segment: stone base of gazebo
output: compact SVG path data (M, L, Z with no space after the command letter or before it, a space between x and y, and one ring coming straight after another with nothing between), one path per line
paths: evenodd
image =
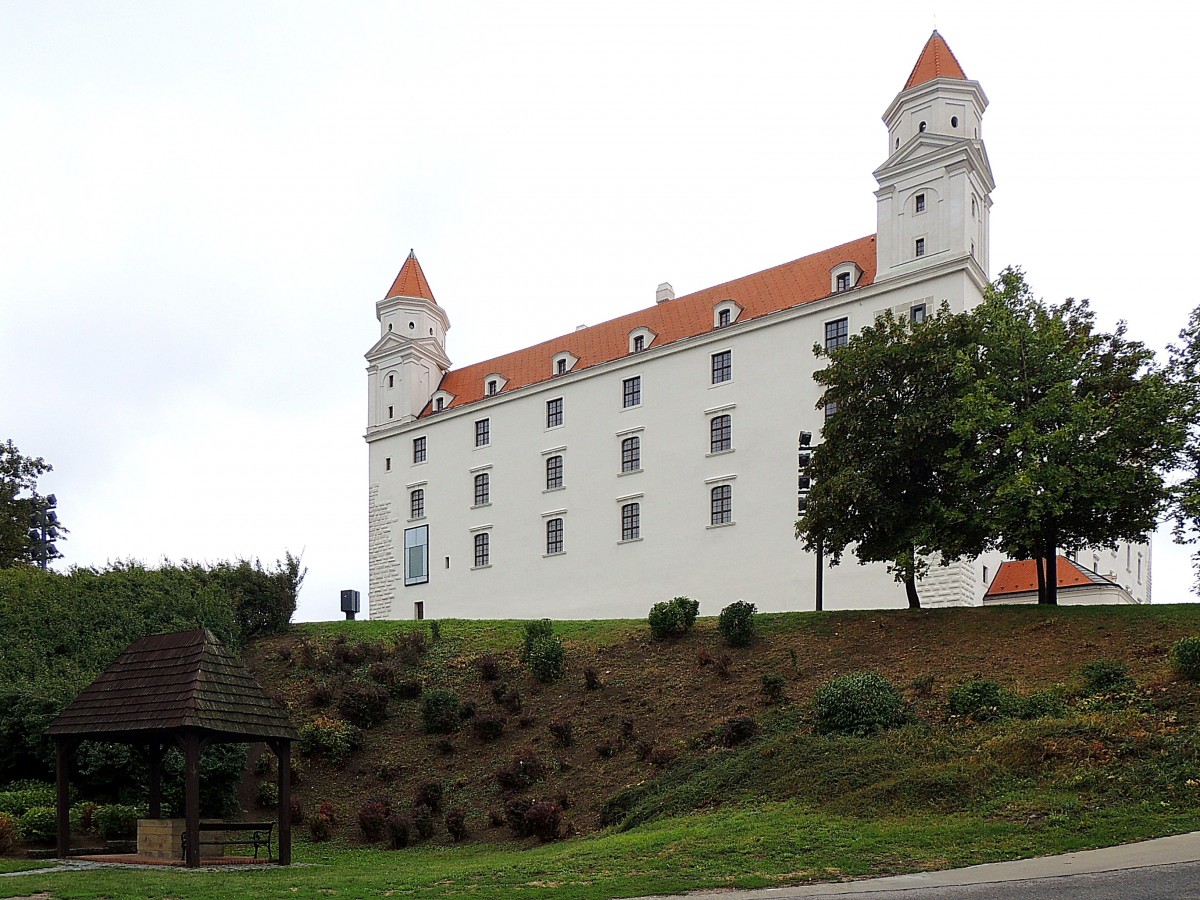
M186 820L182 818L175 819L139 819L137 823L137 856L159 859L181 859L183 854L182 837L186 827Z

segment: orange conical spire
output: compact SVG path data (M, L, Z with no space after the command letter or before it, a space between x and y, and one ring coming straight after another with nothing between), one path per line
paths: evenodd
M412 249L409 254L394 282L384 299L398 296L403 297L424 299L436 304L432 291L417 259Z
M907 90L937 78L942 77L963 80L968 80L957 60L944 39L935 28L923 49L904 87Z

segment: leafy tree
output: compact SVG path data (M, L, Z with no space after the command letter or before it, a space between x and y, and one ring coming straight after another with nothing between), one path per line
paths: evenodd
M1174 488L1171 515L1174 525L1174 537L1181 543L1200 543L1200 305L1191 314L1188 324L1180 333L1181 344L1169 347L1171 377L1184 398L1182 417L1187 431L1181 459L1185 479ZM1196 569L1195 589L1200 593L1200 549L1192 556Z
M971 318L951 315L944 305L940 314L917 324L888 312L836 350L815 347L816 356L829 359L829 365L813 376L824 389L817 408L837 408L824 424L823 443L814 449L811 470L814 480L805 513L796 525L796 535L810 551L821 543L835 565L851 543L860 563L883 561L905 586L910 607L920 607L916 581L927 567L924 556L937 548L954 557L982 542L977 521L958 512L947 460L960 440L953 426L957 399L964 394L973 372L960 364L976 345Z
M29 457L22 455L11 439L0 443L0 568L10 568L20 563L32 562L34 554L29 534L31 518L43 499L37 491L37 482L40 476L52 470L52 466L39 457ZM54 553L50 558L58 558L62 554ZM58 531L62 534L66 530L59 526Z
M1112 333L1097 332L1088 302L1069 299L1056 307L1035 299L1020 269L1007 268L986 292L984 302L970 313L980 348L959 366L970 373L970 386L957 402L953 426L958 439L949 471L967 519L987 525L987 544L1017 558L1038 558L1039 602L1057 603L1057 547L1145 540L1171 497L1165 478L1183 442L1185 394L1166 372L1153 366L1153 353L1141 343L1127 339L1124 322Z

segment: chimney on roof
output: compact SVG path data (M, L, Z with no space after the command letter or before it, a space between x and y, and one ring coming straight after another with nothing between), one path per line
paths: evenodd
M675 299L675 293L670 283L664 282L658 285L656 292L656 303L661 303Z

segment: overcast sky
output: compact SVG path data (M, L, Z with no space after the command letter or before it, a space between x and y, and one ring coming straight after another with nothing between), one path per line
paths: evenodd
M76 2L0 0L0 437L55 464L42 488L56 492L70 534L61 568L127 558L214 560L302 553L308 569L298 619L336 618L339 588L367 589L366 351L379 336L374 310L412 246L452 324L447 351L461 366L653 304L656 284L669 280L681 295L875 232L874 170L888 155L881 114L903 84L934 24L991 100L983 133L995 174L991 268L1019 263L1044 298L1090 297L1105 329L1126 318L1132 336L1160 350L1176 336L1194 305L1195 203L1188 192L1198 141L1193 17L1187 4L911 3L618 2ZM1191 600L1188 555L1160 535L1153 549L1154 601Z

